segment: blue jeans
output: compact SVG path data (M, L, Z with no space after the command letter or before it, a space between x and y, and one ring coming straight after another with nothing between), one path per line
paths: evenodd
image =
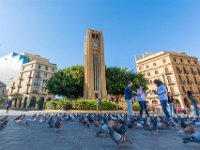
M172 103L169 104L170 110L170 115L173 116L174 114L174 104Z
M199 116L198 104L197 106L197 104L193 104L194 110L195 115L198 116Z
M161 105L163 112L167 118L170 118L170 115L167 109L167 100L160 100Z
M149 116L148 109L146 101L139 101L140 109L140 115L142 118L143 112L144 109L145 111L147 116Z
M132 114L133 108L132 103L132 99L126 99L127 106L128 114L130 117Z

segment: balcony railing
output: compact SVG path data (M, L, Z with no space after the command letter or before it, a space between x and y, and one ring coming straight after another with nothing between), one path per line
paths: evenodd
M179 74L183 73L182 72L182 70L177 70L176 72Z
M15 85L14 87L12 84L11 89L15 89Z
M30 83L26 83L27 86L31 86L31 84Z
M21 84L18 84L17 87L20 88L22 87Z

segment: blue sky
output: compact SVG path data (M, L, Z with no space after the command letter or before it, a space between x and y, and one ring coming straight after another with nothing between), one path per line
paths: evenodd
M107 66L115 66L126 67L130 69L135 69L134 55L140 55L145 52L154 52L162 50L179 51L184 51L189 54L200 58L200 0L0 0L0 56L9 53L13 51L18 52L28 52L40 55L49 58L52 62L56 64L61 68L84 63L84 44L87 28L102 30L104 35L105 62Z

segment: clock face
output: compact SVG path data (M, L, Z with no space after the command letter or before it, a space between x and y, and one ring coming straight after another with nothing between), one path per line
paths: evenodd
M93 40L93 45L95 48L99 48L99 40L95 40L97 39Z

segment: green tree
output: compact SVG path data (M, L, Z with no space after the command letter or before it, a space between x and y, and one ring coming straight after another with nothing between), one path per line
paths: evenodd
M106 80L107 92L115 97L117 102L120 97L120 96L124 95L124 91L125 87L128 83L130 81L134 82L133 83L133 90L136 90L142 84L146 85L146 80L142 74L137 74L132 71L130 71L126 68L114 67L110 67L106 68Z
M48 92L56 95L63 96L68 98L75 99L83 96L83 89L84 71L84 67L82 66L76 65L78 66L74 66L60 70L51 77L47 84L47 86Z

